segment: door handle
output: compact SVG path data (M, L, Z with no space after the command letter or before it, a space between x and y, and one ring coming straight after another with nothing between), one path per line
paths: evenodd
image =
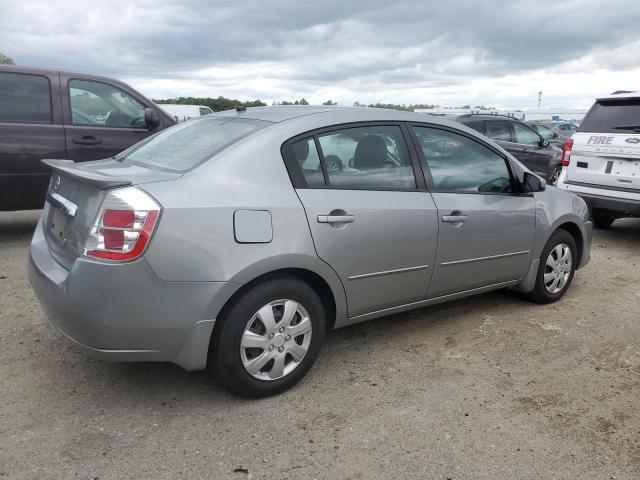
M102 143L102 139L94 137L95 136L85 136L81 137L76 137L71 140L75 144L85 145L90 146L100 144Z
M318 223L327 223L331 224L336 223L350 223L354 222L355 218L353 215L350 215L318 215L317 220Z
M462 223L466 221L467 217L466 215L445 215L442 217L442 221L448 223Z

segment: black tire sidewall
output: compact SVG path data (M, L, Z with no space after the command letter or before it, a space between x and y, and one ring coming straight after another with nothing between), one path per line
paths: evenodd
M577 266L577 247L574 239L571 234L564 230L558 230L550 237L541 254L536 283L533 293L534 299L540 303L550 303L559 300L566 292L571 285ZM547 259L550 253L555 247L562 243L568 245L570 249L572 257L572 264L569 278L562 290L554 294L547 291L544 284L544 272Z
M325 315L321 300L309 285L297 279L288 277L280 277L256 284L241 295L219 319L220 324L214 329L209 356L209 368L220 383L233 392L246 397L258 398L276 394L292 387L304 376L314 363L324 340L325 326ZM312 336L310 346L303 360L294 370L284 377L276 380L268 381L256 379L245 370L240 354L240 342L247 323L260 308L269 303L281 299L289 299L297 301L308 311L312 324Z

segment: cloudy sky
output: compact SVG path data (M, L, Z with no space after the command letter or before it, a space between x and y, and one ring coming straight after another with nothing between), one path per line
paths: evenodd
M511 0L383 1L347 0L217 1L181 0L92 1L60 0L0 0L0 50L24 65L59 67L121 78L150 97L207 96L271 101L304 97L316 104L331 98L344 106L358 102L425 103L451 106L483 104L509 108L535 108L539 89L543 91L543 107L589 107L593 97L620 89L640 89L640 7L637 0Z

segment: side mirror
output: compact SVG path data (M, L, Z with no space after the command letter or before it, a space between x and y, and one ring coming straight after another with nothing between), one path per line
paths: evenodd
M541 138L540 142L539 140L539 145L541 148L545 148L549 147L550 143L549 139Z
M545 180L530 172L524 172L523 180L524 188L525 192L540 192L546 190L546 182Z
M559 133L554 131L553 134L553 138L555 139L559 138Z
M161 125L161 118L155 110L151 108L144 108L144 118L145 122L149 129L154 130Z

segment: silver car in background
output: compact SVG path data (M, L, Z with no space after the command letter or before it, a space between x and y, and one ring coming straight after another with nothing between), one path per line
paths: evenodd
M576 195L548 186L493 142L461 124L438 117L379 109L323 107L263 107L208 115L164 130L111 159L81 164L63 160L45 160L54 171L43 216L36 229L30 249L30 281L49 319L70 339L95 356L112 360L171 361L188 370L209 368L222 385L243 396L258 397L279 393L298 382L314 363L327 330L378 317L501 288L513 287L540 304L558 300L569 288L575 271L589 261L592 228L585 203Z

